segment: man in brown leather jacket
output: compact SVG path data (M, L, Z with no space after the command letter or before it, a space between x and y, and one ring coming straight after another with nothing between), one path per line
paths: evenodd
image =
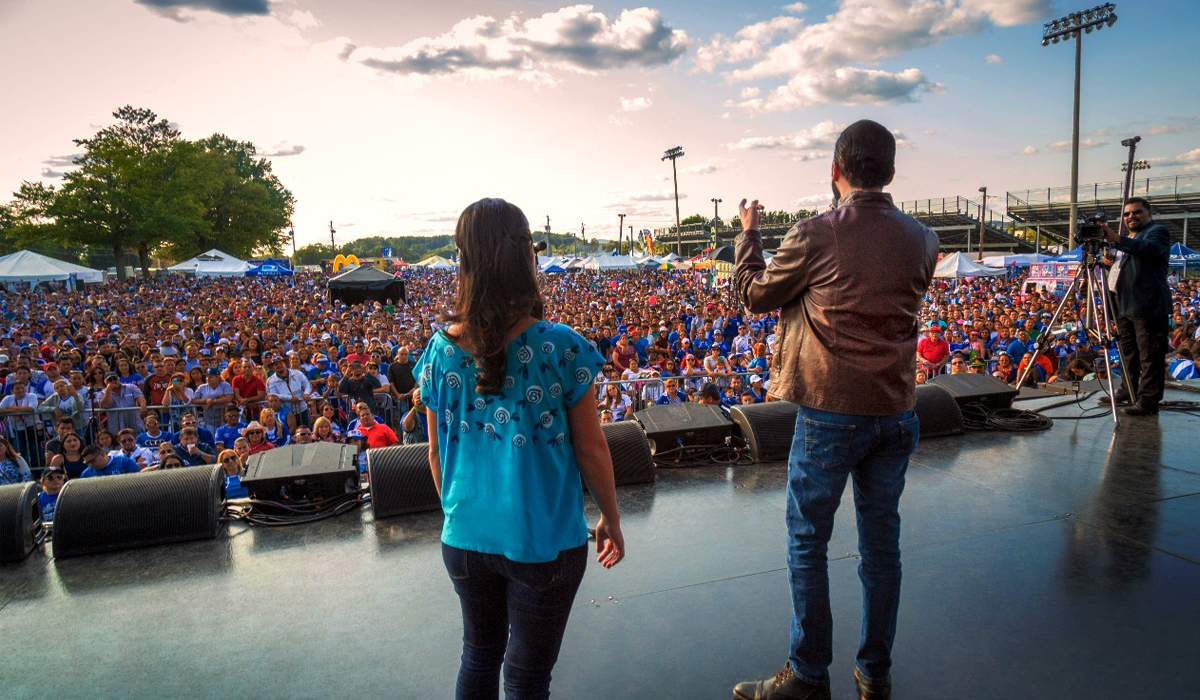
M788 662L773 679L738 684L733 695L743 700L824 700L830 698L828 667L832 659L832 627L826 553L838 504L848 478L852 475L859 529L860 575L864 590L862 633L856 661L855 679L860 699L875 700L890 697L891 650L895 635L901 579L898 506L909 458L918 440L914 382L919 308L932 278L938 250L937 234L897 209L883 189L894 177L895 139L885 127L864 119L844 129L835 146L831 175L837 209L794 225L768 266L762 256L758 201L739 205L743 233L736 240L736 282L746 307L755 314L781 308L776 355L769 394L800 405L790 458L786 511L789 542L787 555L794 613Z

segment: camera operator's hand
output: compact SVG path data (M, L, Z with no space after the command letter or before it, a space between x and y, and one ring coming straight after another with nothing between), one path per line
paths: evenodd
M1118 242L1120 239L1120 235L1109 227L1108 222L1101 222L1101 227L1105 234L1105 237L1111 242Z
M1106 266L1110 267L1114 264L1116 259L1115 254L1112 250L1106 250L1103 254L1102 259L1102 263Z

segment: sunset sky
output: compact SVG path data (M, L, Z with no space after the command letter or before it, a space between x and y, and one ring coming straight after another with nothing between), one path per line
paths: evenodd
M674 221L670 164L660 160L665 149L682 145L686 154L678 163L682 215L712 213L714 196L727 219L741 197L759 198L769 210L827 206L830 148L841 127L859 118L876 119L898 134L901 146L892 192L898 200L1012 191L1069 184L1073 43L1041 47L1042 23L1090 6L1035 0L854 1L793 3L664 0L645 7L608 2L571 6L559 2L316 0L0 0L0 65L5 95L0 124L0 202L26 180L56 183L76 152L71 140L93 134L124 103L151 109L194 139L218 132L254 142L298 201L294 219L298 245L328 241L331 219L340 243L360 236L449 233L460 210L481 197L503 197L522 207L537 230L549 220L555 232L615 238L620 212L635 229L665 226ZM1117 181L1126 153L1119 141L1138 133L1151 177L1174 176L1200 184L1200 85L1194 56L1200 4L1194 0L1117 1L1118 23L1083 38L1081 183Z

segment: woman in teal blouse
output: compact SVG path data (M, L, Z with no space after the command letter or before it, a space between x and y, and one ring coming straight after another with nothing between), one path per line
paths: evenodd
M596 528L598 563L610 568L625 556L611 458L594 408L593 380L605 362L592 344L567 326L541 320L543 304L536 278L536 260L528 221L520 209L500 199L484 199L469 206L459 218L454 238L459 252L458 296L454 312L441 319L448 327L435 335L414 368L428 417L430 464L446 516L442 534L444 561L463 608L464 636L456 698L497 698L501 666L508 700L548 697L550 680L572 604L586 565L587 524L583 512L582 474L602 513Z

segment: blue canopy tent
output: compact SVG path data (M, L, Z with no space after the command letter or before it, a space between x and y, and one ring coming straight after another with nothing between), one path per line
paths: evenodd
M1187 264L1200 264L1200 254L1180 243L1176 243L1170 247L1169 265L1173 267L1184 267L1186 273Z
M287 261L275 259L267 259L262 261L252 262L244 275L250 277L266 277L293 276L294 272Z
M1083 250L1081 246L1055 257L1049 258L1049 261L1054 262L1081 262L1083 258Z
M542 269L543 272L548 273L563 273L567 271L562 267L555 263L551 263Z

